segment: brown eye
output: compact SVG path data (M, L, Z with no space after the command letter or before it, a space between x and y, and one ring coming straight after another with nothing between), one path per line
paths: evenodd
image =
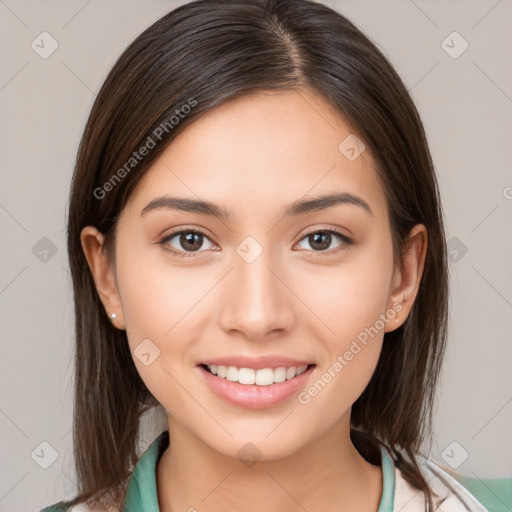
M179 256L195 256L194 253L201 252L205 252L200 250L207 240L213 247L213 243L209 239L205 233L197 230L188 229L186 230L177 231L166 236L159 243L168 251Z
M187 250L196 251L200 249L203 244L203 235L198 233L192 232L184 233L179 234L179 244L183 249Z
M335 249L339 247L352 245L353 241L349 238L341 233L334 230L319 230L306 235L302 240L308 242L309 246L316 252L327 252L327 249L331 248ZM341 241L334 248L330 246L336 238Z
M332 240L332 235L329 233L319 232L321 233L315 233L308 236L308 241L311 247L318 250L323 250L328 249L331 244Z

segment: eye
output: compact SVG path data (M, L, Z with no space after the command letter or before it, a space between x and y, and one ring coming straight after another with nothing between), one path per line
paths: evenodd
M198 229L182 229L182 230L171 233L163 237L158 243L167 251L178 256L185 257L196 257L194 253L201 252L200 250L206 239L213 247L214 245L209 239L206 233Z
M328 249L333 240L333 235L341 242L334 248L347 247L354 244L353 240L337 230L331 229L326 229L324 230L320 230L314 231L306 235L301 242L306 240L315 252L328 252L324 249Z
M194 229L182 229L171 233L163 237L158 243L168 252L181 257L196 257L196 253L205 251L201 250L206 240L211 245L205 249L210 249L215 246L208 237L206 233L196 228ZM354 244L353 240L337 230L331 229L324 229L311 232L304 237L301 241L307 241L313 249L314 252L332 252L327 250L331 245L333 240L333 236L339 240L338 244L335 248L347 247Z

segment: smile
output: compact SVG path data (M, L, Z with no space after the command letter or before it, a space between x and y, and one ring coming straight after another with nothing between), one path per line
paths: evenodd
M297 366L281 366L274 368L270 367L256 369L252 368L209 364L199 364L197 368L208 387L219 397L235 406L252 409L261 409L279 405L299 392L312 377L317 364Z
M239 382L240 384L251 385L266 386L287 381L305 372L309 365L305 365L298 367L286 367L255 369L243 367L239 368L234 366L210 365L205 365L210 372L220 378L233 382Z

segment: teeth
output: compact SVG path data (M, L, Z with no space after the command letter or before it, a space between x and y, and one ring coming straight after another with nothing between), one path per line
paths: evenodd
M206 365L212 374L229 381L242 383L240 384L267 386L276 383L284 382L285 380L289 380L303 373L307 369L307 365L299 367L280 367L275 369L267 368L255 370L250 368L239 368L232 366L227 367L219 365Z

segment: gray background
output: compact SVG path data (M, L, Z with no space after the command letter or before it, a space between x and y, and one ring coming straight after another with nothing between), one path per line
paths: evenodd
M73 347L72 302L64 234L68 189L78 143L93 100L115 59L135 36L180 2L162 1L47 1L0 0L0 35L2 46L0 88L2 172L0 178L0 222L2 233L0 296L2 357L0 415L0 511L34 510L74 494L71 444ZM378 2L346 0L324 2L347 16L379 45L403 77L423 117L440 183L451 255L451 307L449 343L437 408L432 459L472 476L497 477L512 476L512 343L512 230L512 146L510 138L512 123L512 4L511 0L451 1L402 0ZM140 445L140 451L166 426L159 409L147 419L149 427ZM47 31L59 44L55 52L44 60L31 46L33 41L48 52L50 41L42 32Z

